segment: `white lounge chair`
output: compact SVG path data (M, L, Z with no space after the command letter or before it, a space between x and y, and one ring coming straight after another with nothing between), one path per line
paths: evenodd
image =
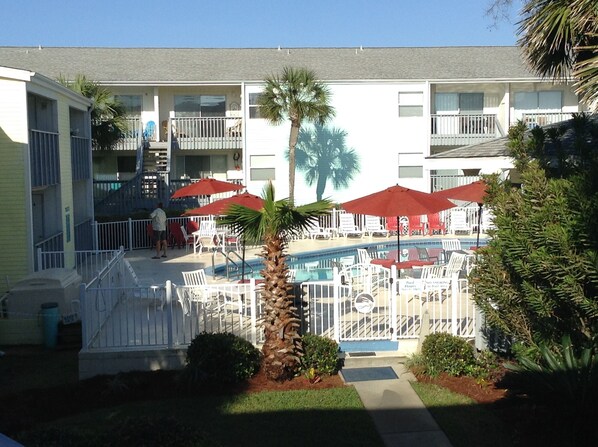
M379 217L375 216L366 215L365 218L365 230L364 228L365 233L372 237L375 234L379 234L388 237L390 232L381 224Z
M314 220L312 224L307 228L305 232L306 236L312 239L322 238L329 239L332 237L332 233L330 229L324 228L320 226L319 221Z
M352 213L339 214L339 226L338 231L339 235L343 235L346 238L351 235L362 237L364 234L363 230L360 229L355 225L354 216Z
M464 232L471 235L471 225L467 221L467 214L465 210L450 210L450 231L452 234L456 234L460 232Z

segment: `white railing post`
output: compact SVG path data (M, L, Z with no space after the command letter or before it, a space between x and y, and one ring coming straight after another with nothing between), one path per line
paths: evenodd
M129 246L128 251L132 251L134 247L133 240L133 223L131 218L129 217L127 222L128 238L129 242Z
M388 287L390 288L389 293L390 300L391 320L391 332L392 330L391 339L394 341L396 341L398 337L398 332L397 303L400 298L399 284L396 266L392 263L391 267L389 283Z
M97 221L93 221L91 225L92 227L92 232L93 250L98 251L99 249L98 225Z
M174 344L173 341L173 323L172 300L172 284L170 280L167 280L165 284L165 295L167 314L167 333L168 347L172 348Z
M43 270L42 257L42 250L39 246L36 251L37 259L37 271L39 271Z
M86 297L86 283L81 283L79 287L79 295L80 309L79 309L81 321L82 339L82 350L86 350L89 348L88 331L87 311L86 306L87 306Z
M333 300L334 306L333 317L334 337L336 342L340 344L340 334L341 330L340 325L340 288L341 284L339 272L338 267L334 266L333 269Z
M252 343L254 346L257 345L257 298L256 283L255 278L250 278L249 286L251 317L251 333Z
M458 331L457 330L458 325L456 323L458 316L458 301L461 299L457 295L459 289L458 284L458 273L453 275L451 279L451 296L452 300L451 307L451 334L456 336Z

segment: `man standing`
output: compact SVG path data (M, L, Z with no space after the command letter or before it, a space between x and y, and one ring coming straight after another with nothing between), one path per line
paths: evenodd
M166 230L167 217L165 212L163 209L163 205L161 201L157 206L157 207L150 215L152 222L152 227L153 229L156 247L156 255L152 259L160 259L160 253L162 252L161 257L166 257L166 249L167 245Z

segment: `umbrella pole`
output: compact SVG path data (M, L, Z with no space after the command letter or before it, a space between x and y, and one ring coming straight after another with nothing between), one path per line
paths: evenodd
M397 216L397 249L396 262L400 262L401 257L400 248L400 234L401 230L399 216ZM400 277L400 269L397 269L397 277Z
M479 248L479 242L481 229L482 211L483 204L481 203L479 203L478 220L477 233L476 248Z

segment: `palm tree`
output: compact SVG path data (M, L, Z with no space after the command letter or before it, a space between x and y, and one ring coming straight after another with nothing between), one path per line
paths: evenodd
M332 183L334 189L346 188L359 169L359 158L355 151L346 147L346 131L336 128L329 128L320 125L316 125L313 132L305 129L300 130L296 151L296 165L298 169L305 172L305 180L310 187L316 182L316 192L317 200L322 200L328 180Z
M295 168L295 150L301 125L304 120L316 122L322 125L328 120L334 116L335 112L333 107L329 105L330 95L328 88L322 83L317 80L314 72L304 68L298 68L284 67L281 76L273 76L265 80L266 84L258 100L260 116L275 124L279 124L288 119L291 124L289 140L289 201L294 204Z
M528 0L523 8L519 31L520 37L518 42L530 67L539 74L557 80L563 80L572 75L575 79L575 91L583 101L595 109L598 105L598 8L595 0Z
M93 100L93 107L91 113L91 122L92 144L95 149L102 150L111 150L123 136L127 130L126 113L120 102L116 100L110 91L93 81L88 79L83 75L77 75L72 82L63 77L58 77L58 82L76 92L84 96Z
M329 201L325 200L306 205L295 207L289 199L275 201L275 189L270 182L263 188L264 207L260 210L255 210L238 205L231 205L227 210L227 214L218 221L222 224L227 225L240 234L244 235L245 240L254 243L264 243L261 255L264 259L264 268L260 272L265 281L261 292L264 303L263 323L265 340L262 350L264 371L269 379L279 381L290 379L298 372L300 366L301 340L298 332L299 322L294 305L294 296L289 292L292 288L287 279L288 269L286 258L287 238L298 235L317 217L328 213L332 205Z

